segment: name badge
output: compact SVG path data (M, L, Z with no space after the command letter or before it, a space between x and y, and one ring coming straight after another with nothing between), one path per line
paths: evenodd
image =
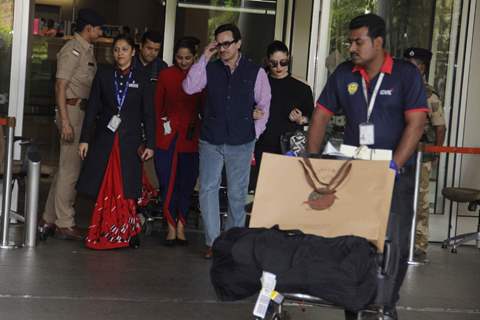
M167 135L171 133L172 131L170 123L170 121L164 121L163 123L164 131L164 135Z
M117 114L113 116L112 117L109 122L107 126L107 128L113 132L116 132L121 122L121 119L119 115Z
M137 83L131 83L127 86L130 88L139 88L139 84Z
M372 145L375 143L374 138L374 125L371 123L363 123L359 125L359 144L362 145Z

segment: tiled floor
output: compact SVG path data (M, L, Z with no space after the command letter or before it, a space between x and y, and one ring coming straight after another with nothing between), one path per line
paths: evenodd
M41 243L34 249L0 250L0 320L55 320L60 319L77 320L172 319L232 320L252 319L253 299L233 303L224 303L217 301L209 279L210 262L202 258L203 246L203 234L192 228L188 234L191 246L168 248L162 245L163 232L159 231L144 239L140 248L136 250L129 249L101 252L85 249L82 243L51 239ZM480 320L480 251L472 247L461 247L455 255L437 245L431 245L428 254L430 261L428 265L410 268L402 290L402 296L399 306L400 319L423 320ZM322 309L306 306L304 311L297 305L286 305L292 319L315 319L338 320L343 319L343 311ZM77 206L80 224L86 225L88 218L88 202L80 201ZM48 186L43 181L41 198L44 202Z

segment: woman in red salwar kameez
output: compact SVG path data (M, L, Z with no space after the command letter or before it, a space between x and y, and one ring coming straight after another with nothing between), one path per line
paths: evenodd
M142 229L136 211L137 201L141 197L142 177L142 162L152 157L155 144L155 129L152 87L146 75L133 68L132 59L135 53L133 40L125 36L119 36L113 42L113 53L116 66L98 71L95 77L84 120L80 139L79 152L84 162L77 186L78 192L97 197L85 243L89 249L111 249L139 245L138 234Z

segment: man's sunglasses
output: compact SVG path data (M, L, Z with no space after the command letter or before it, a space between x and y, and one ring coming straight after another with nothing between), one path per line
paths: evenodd
M274 68L278 66L279 64L281 67L285 67L289 65L289 59L284 59L279 61L269 60L269 66L272 68Z
M220 43L219 42L216 47L217 49L224 48L222 49L227 49L233 44L237 42L236 40L231 40L233 41L227 41Z

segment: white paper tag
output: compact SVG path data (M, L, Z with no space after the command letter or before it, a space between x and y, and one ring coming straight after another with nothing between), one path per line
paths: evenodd
M164 131L164 135L167 135L171 133L172 131L169 119L168 121L164 121L163 123Z
M113 132L116 132L121 122L121 119L119 115L117 114L113 116L112 117L107 126L107 128Z
M261 278L262 288L257 299L256 303L254 308L253 315L259 318L264 319L266 315L273 291L274 291L276 284L276 275L265 271L264 270Z
M363 123L359 125L359 144L362 145L372 145L375 143L374 140L374 125L371 123Z

